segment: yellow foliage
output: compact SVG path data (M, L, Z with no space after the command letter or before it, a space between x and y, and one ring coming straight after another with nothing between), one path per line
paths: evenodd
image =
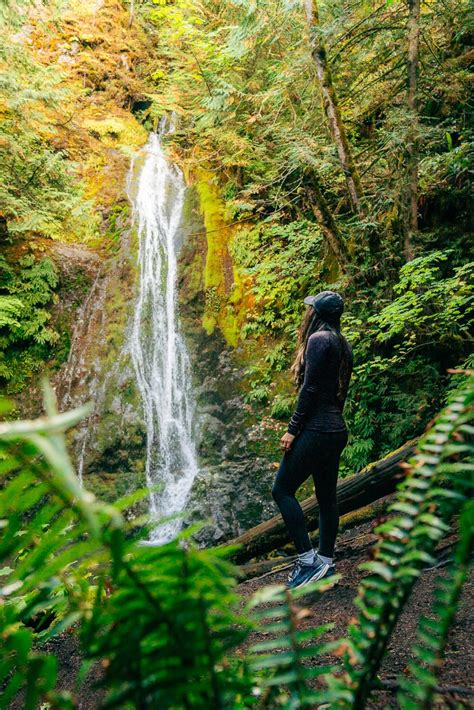
M92 135L100 139L105 146L122 148L127 155L126 148L141 147L146 140L147 134L143 127L139 125L133 117L127 115L125 119L121 117L117 116L99 119L85 119L83 125Z
M125 198L126 175L131 154L147 141L147 132L130 111L135 100L142 100L145 95L145 85L136 67L147 64L148 56L148 40L137 22L130 26L128 11L119 0L70 0L59 15L43 4L31 10L31 21L23 39L37 62L56 68L65 95L60 105L48 107L48 120L51 130L46 136L58 150L64 151L76 165L78 177L83 181L85 198L93 200L94 208L106 217L110 209Z

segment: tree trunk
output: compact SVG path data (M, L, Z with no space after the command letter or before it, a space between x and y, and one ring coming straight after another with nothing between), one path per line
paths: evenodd
M338 229L337 225L327 202L321 190L317 178L313 173L310 178L310 183L305 186L306 193L308 197L311 209L320 227L324 237L328 245L335 257L342 273L346 273L350 262L350 258L346 244Z
M353 476L340 482L337 488L337 495L339 510L341 515L361 508L393 492L404 475L400 464L412 455L416 448L417 438L408 442L398 449L382 459L369 465ZM233 560L238 563L242 563L255 557L273 551L278 547L289 542L288 534L281 515L277 515L272 518L245 532L242 535L224 544L240 546L232 555ZM314 495L304 500L301 504L309 531L317 529L319 521L319 508Z
M409 127L407 133L407 145L406 149L407 161L406 188L403 204L404 213L404 250L406 259L411 260L413 256L412 238L418 227L418 114L416 101L419 57L419 32L420 0L408 0L408 41L407 74L407 105L409 116Z
M320 83L322 93L324 110L327 117L330 129L344 174L352 206L355 212L360 216L364 217L364 211L361 203L362 197L362 190L360 178L355 164L339 109L325 47L321 34L319 24L319 16L317 0L305 0L306 13L310 34L311 53L316 66L317 75Z

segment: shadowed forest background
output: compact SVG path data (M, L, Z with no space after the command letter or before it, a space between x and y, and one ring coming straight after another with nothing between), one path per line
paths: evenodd
M463 662L454 663L444 687L438 677L468 572L472 539L472 271L472 18L468 1L204 0L9 2L0 7L0 392L2 396L0 507L0 637L6 650L0 664L1 707L157 707L170 708L319 707L465 707L473 699ZM341 482L363 470L376 478L395 451L397 494L352 523L370 538L370 549L356 552L363 565L347 591L356 606L328 643L316 641L326 623L337 622L329 600L316 619L280 586L242 583L235 589L237 570L224 556L271 571L274 558L292 554L280 532L260 549L244 534L277 513L269 492L280 454L278 442L294 409L296 392L289 373L306 295L327 289L339 291L346 302L342 328L354 351L354 373L344 414L351 435L341 463ZM186 185L180 216L176 272L176 307L187 352L195 409L192 430L199 467L183 505L181 537L157 549L136 544L148 536L150 431L131 346L141 270L136 198L150 135L161 129L163 155ZM399 618L423 569L443 568L434 607L413 610L414 630L423 611L418 637L396 647L405 660L394 676L379 675ZM61 675L70 642L88 680L73 686ZM239 538L243 553L214 546ZM272 611L282 622L255 630ZM41 391L42 376L53 385ZM300 498L314 494L306 484Z

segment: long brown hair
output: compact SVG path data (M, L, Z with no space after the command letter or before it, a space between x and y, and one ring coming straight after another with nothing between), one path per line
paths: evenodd
M341 335L339 322L329 323L323 319L312 306L308 306L307 310L304 316L298 332L298 340L295 358L291 367L291 372L298 389L302 384L304 379L305 365L305 353L309 337L314 333L320 330L329 330L338 336L339 341L341 348L341 364L339 376L339 386L338 399L344 400L347 393L347 389L352 368L352 353L350 347L344 337Z
M290 369L297 387L302 384L304 377L304 361L307 342L311 334L320 328L324 323L317 312L312 306L308 306L303 318L302 322L298 331L298 340L295 358Z

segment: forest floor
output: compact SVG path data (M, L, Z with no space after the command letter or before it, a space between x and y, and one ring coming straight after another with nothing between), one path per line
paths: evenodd
M298 605L308 611L300 623L300 628L304 629L327 623L335 624L323 638L326 642L344 637L349 622L356 616L357 610L354 600L360 580L366 572L358 569L359 565L370 558L371 549L377 537L373 532L374 522L363 522L340 535L338 545L337 572L343 576L338 585L328 591L300 599ZM440 543L437 554L438 561L434 568L426 569L417 583L392 636L380 673L382 681L393 681L399 674L403 674L411 659L410 651L416 638L417 627L420 615L428 613L433 603L433 595L438 578L446 574L446 564L450 559L457 537L454 532ZM451 630L439 681L440 687L457 686L474 690L474 664L472 640L474 636L474 574L464 585L464 588L457 615ZM285 584L289 569L273 573L267 573L261 577L247 580L239 585L239 591L243 599L247 599L262 586L270 584ZM474 695L467 700L460 695L450 694L441 702L434 704L432 708L465 707L474 708ZM374 701L367 708L397 708L396 693L386 692L373 693ZM253 633L246 643L246 647L269 638L269 634ZM308 663L324 664L329 661L334 663L335 659L321 656L317 659L310 659Z
M310 612L301 623L301 629L330 622L335 625L324 639L329 640L344 637L348 622L357 614L354 599L362 573L358 568L359 564L370 558L370 551L377 537L373 533L374 521L361 523L340 535L338 546L337 571L343 576L336 588L301 600L298 604ZM437 579L446 573L445 565L451 555L456 536L453 532L441 542L438 551L438 562L435 568L425 570L413 591L390 642L380 675L383 680L389 681L404 672L410 660L410 650L414 642L419 617L430 609ZM472 640L474 636L473 620L474 596L474 576L465 584L458 612L451 630L439 682L442 687L457 686L474 689ZM95 687L101 673L100 665L93 667L77 692L76 681L82 660L78 639L74 633L68 633L48 643L48 650L58 657L59 689L71 691L75 697L79 710L94 710L99 707L104 694ZM284 583L288 573L286 569L241 582L237 588L244 605L257 590L266 585ZM432 708L451 708L474 707L472 696L467 700L460 695L450 694L441 702L434 704ZM398 707L394 693L377 692L368 708L375 709ZM239 651L244 652L250 645L269 638L267 634L254 632ZM321 657L315 661L319 664L326 663L328 659Z

